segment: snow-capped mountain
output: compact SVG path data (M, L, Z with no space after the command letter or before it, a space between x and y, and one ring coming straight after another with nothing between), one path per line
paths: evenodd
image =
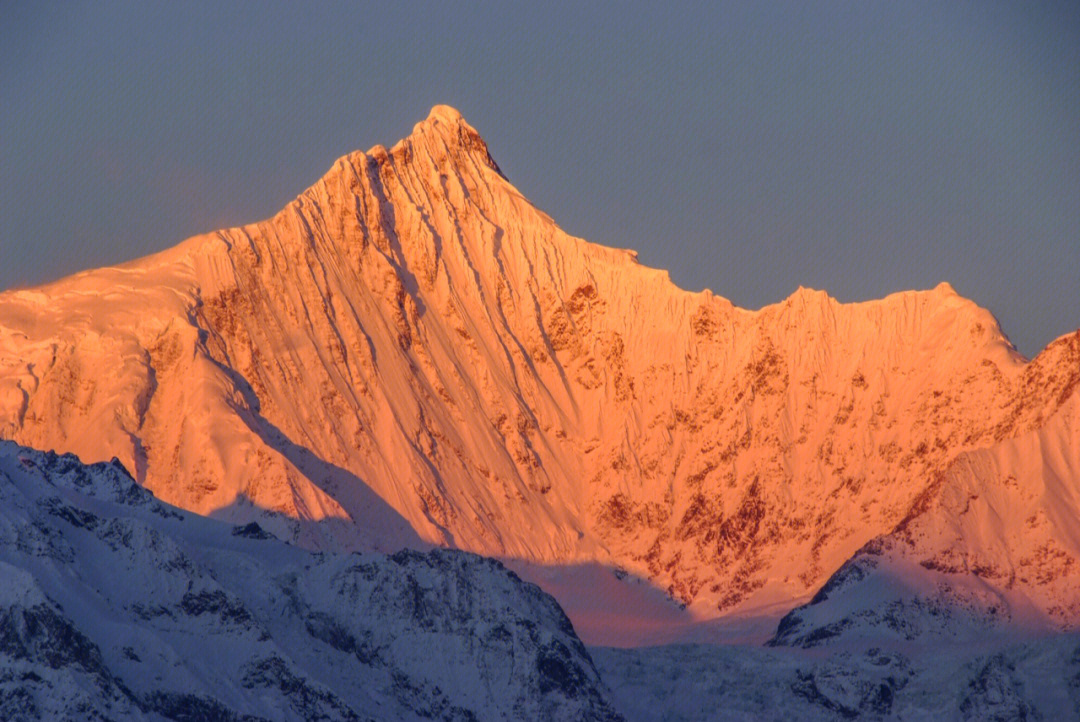
M593 567L644 581L700 619L755 615L774 620L809 598L855 553L883 536L909 568L955 577L966 574L1025 608L1008 612L1041 627L1070 628L1080 623L1080 468L1076 456L1080 409L1080 333L1060 338L1029 362L1016 353L991 315L946 286L849 305L807 288L757 312L741 309L707 291L692 294L673 286L665 272L640 266L633 252L602 247L569 236L521 195L502 174L479 134L452 109L439 105L397 146L348 154L286 208L267 221L195 237L168 251L121 266L85 272L46 286L0 294L0 436L32 447L73 452L90 461L117 457L164 502L236 523L253 522L302 545L325 549L460 548L537 569L536 578ZM566 604L587 641L620 643L629 626L587 616Z
M495 562L458 551L335 554L310 552L280 541L257 524L235 525L200 517L162 503L134 482L118 462L83 465L72 455L59 456L0 441L0 719L9 720L312 720L577 720L850 719L1067 719L1080 705L1080 634L1035 639L965 639L963 644L930 644L877 634L871 624L858 635L824 635L808 647L684 646L585 650L555 600Z
M134 482L118 462L84 466L73 455L46 454L0 440L0 719L7 720L292 720L618 720L591 659L555 600L494 561L455 551L346 554L312 553L279 541L255 523L241 527L203 518L162 503Z

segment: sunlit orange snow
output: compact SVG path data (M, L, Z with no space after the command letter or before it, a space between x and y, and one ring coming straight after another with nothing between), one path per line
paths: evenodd
M290 528L302 544L393 548L402 543L444 544L555 568L595 562L642 578L702 618L781 611L804 599L864 543L897 527L915 543L915 562L973 571L989 588L1015 597L1058 625L1080 622L1080 333L1062 337L1029 363L1013 350L990 313L942 286L859 304L840 304L821 291L801 289L780 303L750 312L711 293L686 293L628 251L601 247L566 235L503 177L479 135L451 107L439 106L398 145L345 155L316 183L270 220L192 238L168 251L119 267L88 271L44 287L0 293L0 436L39 448L77 452L86 462L117 457L160 498L186 508L243 522L269 508L301 522Z

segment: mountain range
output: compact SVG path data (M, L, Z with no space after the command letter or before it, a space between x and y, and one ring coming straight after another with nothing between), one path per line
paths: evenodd
M345 155L320 179L269 220L197 236L157 255L0 295L0 437L30 448L76 454L84 463L116 461L160 502L231 525L257 528L293 547L335 554L455 549L494 558L554 595L585 643L613 647L720 639L802 649L832 645L1061 635L1080 627L1080 331L1058 338L1030 361L1016 351L991 314L945 285L848 305L808 288L762 310L745 310L712 293L682 291L661 271L641 265L634 251L608 248L569 236L509 183L478 133L453 108L438 106L399 144Z

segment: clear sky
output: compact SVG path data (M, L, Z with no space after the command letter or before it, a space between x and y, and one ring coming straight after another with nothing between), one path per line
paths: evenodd
M599 243L637 249L644 264L670 269L674 282L694 291L705 287L751 309L781 300L801 285L824 289L846 302L945 281L997 315L1009 337L1028 355L1080 324L1080 3L806 3L294 3L0 3L0 288L43 282L88 267L116 263L170 246L190 235L268 217L322 174L340 154L398 140L437 103L453 104L481 132L510 181L569 232Z

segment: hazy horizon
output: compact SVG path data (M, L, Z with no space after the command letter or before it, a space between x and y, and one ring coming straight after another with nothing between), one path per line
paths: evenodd
M260 5L256 13L239 6L9 4L3 11L0 166L0 289L42 283L86 268L114 264L169 247L192 235L267 218L319 177L341 154L404 138L437 102L454 105L483 136L511 182L569 233L606 245L638 249L642 263L669 270L674 283L691 290L709 289L751 309L782 300L800 285L822 289L845 302L946 282L995 314L1014 343L1028 356L1080 323L1080 8L1063 4L829 5L774 3L763 5L578 7L460 9L453 6Z

